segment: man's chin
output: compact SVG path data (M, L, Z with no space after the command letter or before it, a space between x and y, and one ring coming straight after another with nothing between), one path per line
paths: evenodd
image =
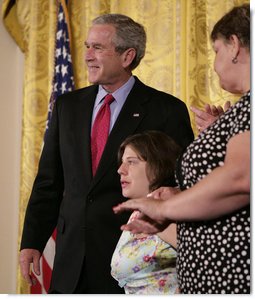
M88 81L92 84L101 84L97 81L99 80L93 79L88 78Z

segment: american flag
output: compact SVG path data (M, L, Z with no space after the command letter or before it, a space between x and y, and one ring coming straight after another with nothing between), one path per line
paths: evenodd
M58 3L57 26L56 36L55 53L55 64L53 80L52 87L52 92L49 104L48 111L48 115L45 134L47 134L48 126L51 117L54 104L57 97L62 94L74 90L74 81L72 63L69 38L70 34L69 29L67 3L68 0L59 0ZM30 290L31 294L43 294L47 293L50 285L51 276L52 272L55 250L56 230L55 230L48 242L43 253L42 257L40 261L41 270L41 274L42 275L38 276L32 273L33 278L36 280L36 284L32 286Z

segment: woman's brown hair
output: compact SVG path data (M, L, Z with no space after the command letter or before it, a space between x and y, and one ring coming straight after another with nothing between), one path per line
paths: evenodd
M242 46L250 50L250 8L249 4L245 4L240 6L235 7L222 17L215 25L211 33L211 40L214 41L222 36L226 40L230 39L231 35L236 35L238 38Z

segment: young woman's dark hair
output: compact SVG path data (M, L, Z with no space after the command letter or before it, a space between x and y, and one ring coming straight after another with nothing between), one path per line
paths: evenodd
M162 186L175 186L174 172L176 161L180 153L180 147L176 144L174 140L164 133L159 131L147 131L142 133L137 134L127 137L121 145L118 152L118 158L119 166L122 162L122 157L126 146L130 146L137 154L140 159L147 162L147 169L146 167L147 176L150 182L150 192Z

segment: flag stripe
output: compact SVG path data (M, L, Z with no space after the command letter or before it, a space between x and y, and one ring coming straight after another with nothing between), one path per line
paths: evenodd
M44 258L47 262L50 267L53 268L54 257L53 253L55 252L55 241L53 237L51 237L48 241L48 242L44 250L43 254Z
M33 281L36 281L36 283L31 286L31 293L34 294L40 294L44 293L42 291L42 285L38 278L38 276L36 276L32 271L32 277Z
M48 291L50 286L50 282L52 271L52 267L50 267L46 260L44 254L42 257L42 268L43 282L43 286L46 291Z

